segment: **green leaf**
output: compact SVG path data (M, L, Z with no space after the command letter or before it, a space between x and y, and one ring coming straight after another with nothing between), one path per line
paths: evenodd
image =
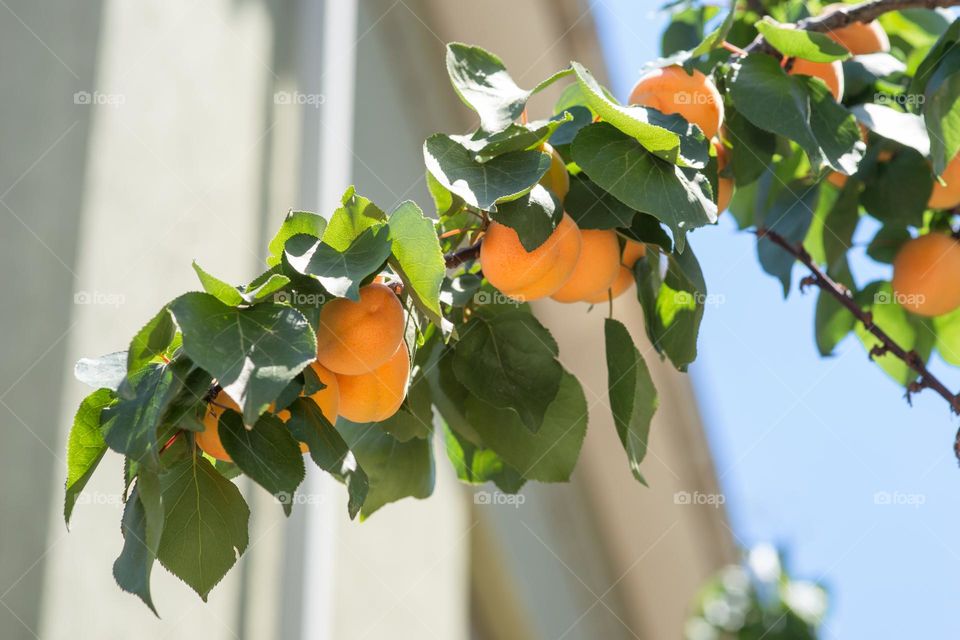
M707 296L707 290L698 261L690 247L682 253L667 253L667 272L661 279L660 272L660 251L648 247L646 257L637 261L634 267L638 298L643 308L647 335L655 349L662 354L666 354L677 369L683 371L697 358L697 338Z
M630 227L637 212L597 185L582 173L576 176L572 176L570 182L570 189L564 201L563 208L574 220L580 229L610 229L620 227Z
M131 373L143 367L156 358L164 353L174 340L176 333L176 326L166 305L133 337L127 353L127 371Z
M625 326L615 319L607 318L604 325L608 379L608 391L610 404L617 432L627 454L631 471L636 479L645 485L646 481L640 471L640 465L646 454L651 420L659 404L659 400L647 366Z
M564 370L556 359L558 348L552 336L530 313L519 310L509 310L494 314L484 307L476 313L464 327L455 351L453 370L456 377L475 396L500 408L516 413L525 427L533 433L539 429L549 406L557 394Z
M356 426L338 420L337 430L356 457L357 463L368 472L369 490L361 510L361 519L365 519L386 504L408 497L422 499L431 496L435 483L435 470L430 440L415 438L402 443L380 429L375 423Z
M829 62L850 58L850 52L844 47L828 37L824 34L796 28L794 25L784 25L777 23L771 16L767 16L753 25L765 37L768 43L785 56L805 59L814 62Z
M540 429L534 434L525 428L515 413L497 404L491 404L474 395L467 397L466 412L470 422L482 438L484 443L518 471L522 477L543 482L564 482L568 480L576 464L586 431L588 419L588 406L582 389L576 378L563 370L558 390L553 400L548 406Z
M164 507L164 527L157 555L163 566L197 592L205 602L212 587L216 586L247 548L249 509L237 487L218 473L214 467L201 456L194 454L164 470L160 477L161 494Z
M287 243L285 251L286 260L295 271L314 278L332 295L358 301L360 284L369 276L379 271L391 254L390 229L384 225L377 228L370 228L361 233L346 250L342 251L310 236L301 235L291 238Z
M548 140L560 126L573 121L573 114L563 113L554 116L547 120L540 120L524 124L512 123L505 129L492 134L480 130L471 135L453 136L451 137L473 153L476 160L482 163L505 153L535 149Z
M308 398L298 398L289 407L291 415L287 422L287 426L296 440L306 443L309 448L309 454L316 465L347 486L348 492L348 514L351 519L356 517L366 500L369 490L369 478L341 435L327 419L314 401Z
M198 432L204 430L203 419L207 409L207 397L213 383L212 375L200 368L193 366L184 358L185 362L179 363L172 369L175 379L175 383L178 389L166 408L161 425L171 425L173 428Z
M77 380L96 389L105 388L116 390L123 381L127 373L127 367L128 355L126 351L118 351L96 358L81 358L75 365L74 374Z
M747 185L757 180L760 176L772 163L773 155L776 149L776 136L755 126L735 109L729 109L726 113L724 124L727 138L733 143L730 165L737 185Z
M305 472L302 455L298 444L282 421L274 415L268 414L261 416L252 429L246 429L239 414L229 410L222 413L219 420L219 435L224 448L241 471L275 497L281 504L288 517L292 508L294 493L303 480Z
M925 126L923 118L915 114L905 113L883 105L870 103L866 103L851 107L851 111L861 123L874 133L905 146L914 149L923 156L928 156L930 152L930 139Z
M501 131L518 118L524 109L531 92L520 88L511 77L502 61L495 55L481 48L458 43L447 44L446 64L449 76L455 90L464 103L480 115L482 130L492 132Z
M515 493L525 481L517 470L510 466L495 452L491 449L475 444L443 422L446 453L460 481L471 484L481 484L488 481L493 481L499 486L516 484L516 490L503 489L509 493Z
M960 41L960 22L954 20L939 38L931 47L923 60L917 67L908 90L912 94L918 95L927 93L927 85L931 82L941 63Z
M205 291L212 295L225 304L229 306L236 306L242 304L244 300L237 288L213 276L201 268L198 263L194 260L193 267Z
M65 488L64 519L68 525L78 496L89 480L103 456L107 447L100 429L100 418L102 409L114 401L115 395L108 389L98 389L83 399L76 413L68 439L67 452L67 474Z
M184 336L183 350L196 364L216 378L223 389L243 410L245 424L253 424L296 375L316 358L316 340L314 332L303 315L291 307L266 302L246 309L228 307L211 295L203 293L186 293L171 303L171 309Z
M934 317L932 321L936 334L936 348L943 360L954 366L960 366L960 309L951 313Z
M163 530L164 516L159 479L155 473L140 471L136 485L127 499L121 524L124 541L123 549L113 565L113 576L122 590L137 595L157 615L150 591L150 578L153 565L156 559Z
M464 202L462 198L454 194L438 182L430 172L426 170L425 175L427 186L434 204L438 219L442 222L462 212L464 206Z
M158 464L158 428L169 404L178 390L179 385L172 366L152 364L130 375L118 389L117 401L101 411L101 421L104 440L110 448L125 455L142 466L155 469Z
M866 250L868 255L873 259L882 263L892 264L896 255L904 244L912 238L911 234L906 228L898 226L883 226L871 241Z
M927 84L925 94L926 100L923 107L924 119L930 136L931 150L934 172L940 176L949 162L953 160L960 150L960 50L952 48L940 62Z
M538 184L527 194L515 200L500 204L495 213L490 214L494 220L515 230L523 247L529 252L534 251L551 235L562 217L564 211L562 205L549 190Z
M501 131L520 116L530 96L571 73L568 69L557 72L530 90L521 89L510 76L499 57L481 48L460 43L449 43L447 47L446 64L449 77L456 92L465 104L479 114L481 121L481 129L490 133Z
M734 65L728 79L728 95L732 97L737 111L759 128L791 139L803 148L815 170L827 166L848 175L855 173L864 147L854 118L846 109L836 103L823 83L809 77L787 75L773 56L751 55Z
M924 215L934 182L927 161L914 149L904 148L899 150L890 161L875 164L864 178L865 187L860 200L865 209L874 217L886 224L897 226L922 226Z
M604 120L629 138L633 138L646 150L666 162L686 167L703 168L708 160L708 144L699 128L686 122L680 115L667 114L641 106L623 106L615 103L587 69L574 61L572 67L588 101L588 106Z
M380 226L386 219L385 212L368 199L356 194L354 187L350 186L341 198L341 206L334 212L322 237L324 243L341 252L345 252L359 236L369 229Z
M266 261L268 266L273 267L281 264L285 244L288 239L296 235L305 234L319 238L323 237L327 224L326 220L321 216L315 213L291 210L287 214L281 226L269 244L269 256Z
M575 137L579 130L593 122L593 113L587 106L574 105L565 110L570 114L571 120L562 124L557 129L549 139L549 143L556 148L570 144ZM575 87L580 85L570 85Z
M424 159L427 169L441 186L460 197L469 205L484 210L495 210L495 203L515 199L530 191L550 167L550 155L537 150L510 152L496 157L484 163L475 160L469 150L448 135L437 133L426 139L423 149Z
M446 271L444 257L440 247L433 221L425 217L419 207L411 201L404 201L389 216L389 238L391 245L390 265L399 276L405 285L404 292L410 296L417 308L439 327L445 324L439 302L440 290Z
M806 237L812 220L813 212L817 205L818 186L797 182L782 189L767 211L763 212L763 218L757 222L758 226L777 232L793 245L801 244ZM759 260L764 271L780 280L783 288L783 292L785 299L790 291L792 271L796 260L792 255L763 235L758 238L757 247Z
M672 229L678 250L683 251L685 231L717 222L717 211L707 178L702 174L683 169L662 160L648 152L636 141L607 123L601 122L582 129L572 144L573 158L593 182L632 208L651 214Z
M285 275L279 273L272 270L263 274L245 287L240 292L245 302L249 304L254 304L265 300L282 289L290 283L290 278Z
M912 315L896 302L896 298L889 282L874 282L855 295L855 301L865 310L871 313L874 324L885 332L898 344L908 351L915 350L924 362L930 357L935 340L935 333L931 331L921 318ZM888 353L873 359L887 375L900 384L906 386L917 378L917 374L902 361L895 356ZM868 353L881 342L860 323L856 323L855 332Z

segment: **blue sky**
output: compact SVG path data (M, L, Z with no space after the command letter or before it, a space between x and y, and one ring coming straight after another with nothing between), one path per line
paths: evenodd
M796 576L823 581L831 592L831 610L823 638L956 637L960 631L960 619L954 612L960 592L960 473L951 448L958 423L938 396L928 393L915 397L913 409L904 402L902 390L869 361L857 340L849 336L832 359L819 359L813 339L814 292L802 295L794 289L784 302L779 283L762 272L756 258L755 237L738 231L727 213L716 227L698 231L690 238L706 274L708 289L723 300L707 309L700 335L700 356L691 371L732 524L741 546L769 541L787 550L789 567ZM623 101L644 63L659 56L659 35L667 21L653 0L597 0L592 4L611 78L611 90ZM852 265L859 285L889 276L889 268L869 261L862 250L878 227L868 221L860 227ZM951 387L960 387L960 372L937 362L934 368ZM893 504L876 504L889 495ZM803 276L799 267L795 268L794 281Z

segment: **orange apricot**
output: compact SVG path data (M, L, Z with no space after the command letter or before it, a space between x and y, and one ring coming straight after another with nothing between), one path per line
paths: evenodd
M604 302L610 299L618 297L628 290L635 280L632 269L636 262L646 255L646 244L626 238L621 258L619 270L615 279L608 289L602 290L584 298L585 302L594 304Z
M697 125L708 139L715 136L723 123L723 105L722 98L713 82L701 72L695 69L690 75L681 66L669 66L654 70L641 77L631 92L628 102L633 105L640 105L654 108L666 114L679 114L689 122Z
M610 288L619 273L620 263L620 248L616 232L610 229L600 230L586 229L580 231L582 244L578 260L572 273L567 280L551 297L558 302L569 303L582 301Z
M627 268L632 269L636 262L641 258L645 257L646 253L646 244L628 239L626 239L622 254L621 264Z
M581 250L581 233L571 217L565 212L560 222L545 242L531 252L524 249L515 230L505 225L495 222L490 224L481 244L480 261L483 273L487 280L504 294L522 300L532 300L551 295L561 287L574 270Z
M928 203L928 207L936 209L948 209L960 205L960 153L948 163L940 177L945 183L941 185L937 180L934 181L933 188Z
M791 75L801 75L818 78L824 82L837 102L841 101L844 88L843 68L839 61L829 62L812 62L804 59L794 58L789 73Z
M717 202L718 212L722 212L727 209L732 198L734 187L734 183L733 179L722 175L718 175L717 188ZM729 151L720 139L715 139L713 144L716 151L718 174L722 173L729 163Z
M540 180L540 184L547 188L562 202L569 191L570 185L569 175L566 166L558 151L547 143L542 144L542 151L551 155L551 164L549 169Z
M383 365L368 373L357 375L337 375L339 390L339 414L350 421L359 423L378 422L385 420L395 414L400 407L405 397L410 367L409 353L405 343L401 342L400 348Z
M211 403L207 404L207 410L202 421L204 430L195 434L196 445L207 454L216 459L227 462L232 462L232 459L223 447L219 434L219 419L226 407L239 413L241 409L222 389Z
M388 286L377 283L372 283L360 289L359 301L355 302L345 298L337 298L325 304L321 311L317 333L317 361L332 372L353 375L369 372L386 362L396 351L403 338L404 326L404 315L403 308L397 297Z
M843 46L854 55L859 55L890 51L890 45L889 38L880 23L876 21L865 22L853 22L847 26L827 31L826 35ZM833 13L839 9L850 6L843 3L836 3L824 7L823 14Z
M906 309L918 315L930 317L946 314L960 307L960 281L957 276L960 272L960 243L948 234L933 232L907 242L902 246L894 260L894 273L892 283L897 302Z

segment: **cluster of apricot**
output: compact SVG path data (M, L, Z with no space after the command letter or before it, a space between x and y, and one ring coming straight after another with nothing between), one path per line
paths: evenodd
M563 213L561 220L550 236L537 248L529 252L524 248L515 230L501 223L491 222L481 243L480 262L484 275L489 282L507 296L523 301L529 301L549 296L556 301L566 303L580 302L597 303L620 295L628 289L634 280L631 269L640 257L645 256L645 244L627 239L622 249L617 232L609 229L580 229L568 213ZM545 143L544 151L552 156L551 168L541 180L562 202L569 189L569 177L564 162L556 150Z
M317 359L308 366L324 387L309 396L317 405L326 419L333 425L339 416L356 423L381 422L395 414L405 398L410 368L409 352L404 339L404 310L398 298L390 288L378 281L360 288L358 302L339 297L325 304L321 311L317 331ZM205 429L196 435L196 443L205 452L218 460L231 461L220 440L218 429L220 416L225 409L240 410L234 401L222 390L209 405L203 421ZM275 414L283 423L290 419L290 412L284 409ZM300 442L301 450L307 452L307 444Z

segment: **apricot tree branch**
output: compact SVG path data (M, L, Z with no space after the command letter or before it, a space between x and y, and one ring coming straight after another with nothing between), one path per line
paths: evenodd
M874 324L871 313L860 308L853 299L849 290L822 271L802 245L794 245L778 233L770 229L761 228L756 231L759 238L766 238L790 254L811 272L801 282L801 288L813 285L830 295L849 311L880 343L873 348L870 353L871 358L889 354L894 356L902 361L917 374L917 379L910 383L907 392L908 402L911 394L926 389L932 389L947 401L953 413L960 414L960 395L952 393L935 375L928 370L924 361L916 351L904 349L881 328ZM960 461L960 431L954 446L955 453Z
M479 254L481 243L480 241L445 255L445 263L447 268L451 269L476 258Z
M831 12L801 20L796 23L796 28L809 31L820 32L826 32L848 26L855 22L869 22L888 12L913 8L933 9L950 7L960 5L960 0L868 0L855 5L848 5ZM776 53L762 36L758 36L747 48L746 52L753 52Z

